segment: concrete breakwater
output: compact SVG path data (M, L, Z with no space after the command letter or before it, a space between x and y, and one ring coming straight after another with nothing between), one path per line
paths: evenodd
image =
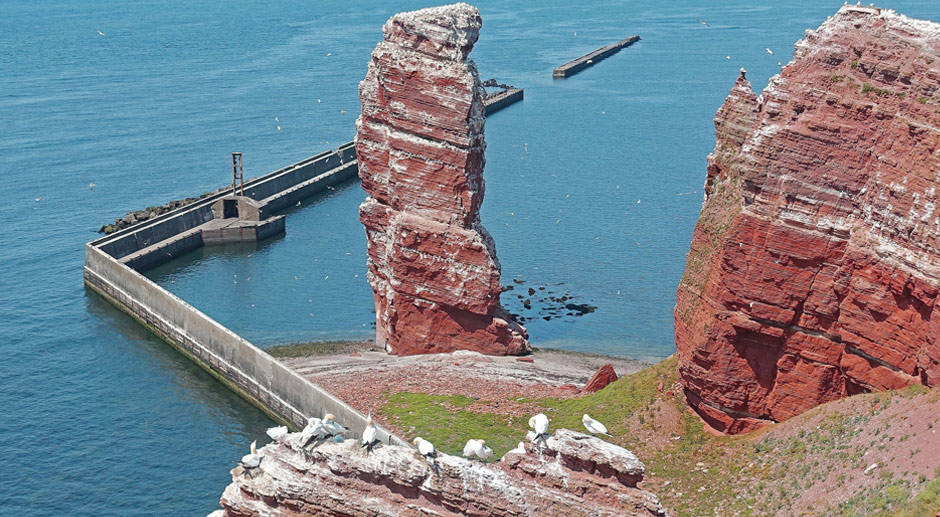
M609 45L600 48L583 56L568 62L558 67L553 70L553 77L558 78L564 78L569 77L594 64L618 52L623 48L629 47L641 39L637 34Z
M510 105L523 100L524 96L524 90L515 88L508 88L501 91L488 94L484 102L486 115L490 115L505 108Z
M358 165L354 144L349 142L332 151L327 151L244 183L243 196L234 196L229 188L174 204L177 208L151 217L86 244L84 283L142 324L227 386L276 420L297 429L303 427L307 417L332 413L357 436L365 428L365 416L344 402L298 374L265 352L145 277L140 273L160 263L205 245L220 241L259 240L284 230L284 216L276 213L306 198L358 176ZM488 114L522 99L522 90L514 89L489 95L485 102ZM253 224L240 224L242 219L227 217L227 201L239 212L250 212ZM387 443L407 445L399 438L381 429L380 438Z
M142 324L227 386L276 420L295 429L303 428L308 417L332 413L352 431L348 437L359 436L365 425L365 416L192 306L143 276L140 272L164 260L203 245L200 228L214 220L213 206L229 194L223 192L88 243L83 273L85 284ZM351 142L334 151L325 152L245 183L245 198L254 200L263 219L283 221L283 216L271 217L276 212L328 187L355 177L359 168ZM404 444L402 440L380 428L380 439L387 443Z
M195 197L171 201L162 205L146 207L146 209L127 212L123 217L118 218L112 223L105 224L99 229L99 233L103 233L109 235L124 229L155 218L169 212L200 201L212 196L224 195L231 191L231 187L227 186L211 192L207 192ZM500 84L491 79L493 86L498 86L502 90L488 93L484 102L486 115L490 115L524 99L524 93L522 89ZM354 145L350 142L340 146L339 149L345 149ZM253 184L259 178L252 178L247 184ZM323 155L318 155L307 160L312 160ZM291 167L299 165L305 162L300 162Z

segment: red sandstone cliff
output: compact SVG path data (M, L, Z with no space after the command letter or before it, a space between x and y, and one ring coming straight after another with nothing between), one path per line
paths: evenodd
M940 214L937 210L940 168L940 25L873 8L846 6L797 44L794 58L757 98L743 73L715 118L716 146L708 161L705 201L677 295L675 330L680 373L690 405L714 428L731 433L746 432L769 422L784 420L821 403L862 391L890 389L914 383L940 385L940 317L933 317L940 279Z
M479 210L484 195L484 93L474 63L466 58L477 40L482 22L477 8L465 4L456 4L394 15L383 27L385 39L375 47L365 80L359 85L363 113L357 121L356 148L362 185L369 196L359 209L368 239L368 278L374 292L377 323L376 342L395 354L437 353L465 349L491 354L521 354L530 351L525 329L511 321L500 305L500 268L493 240L480 223Z
M563 429L547 440L540 453L530 444L507 453L500 462L487 464L442 454L431 463L411 448L392 446L382 447L367 455L357 442L325 443L307 454L298 447L299 433L291 434L281 443L268 444L260 452L263 456L260 469L249 476L239 467L232 471L232 482L226 489L220 501L223 510L215 514L231 517L317 515L409 516L413 515L590 516L660 516L666 515L655 495L636 486L643 477L645 467L630 451L591 436Z

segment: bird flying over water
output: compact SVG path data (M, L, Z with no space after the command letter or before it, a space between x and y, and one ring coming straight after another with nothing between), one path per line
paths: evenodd
M765 50L768 54L773 55L774 55L773 51L771 49L767 48L765 48Z
M601 434L611 437L613 436L608 433L606 426L590 417L588 414L584 414L582 418L582 422L584 426L592 435Z
M92 191L97 185L94 182L90 182L92 183L89 183L89 187Z
M288 428L285 426L276 426L278 427L267 428L266 433L273 441L280 442L288 433Z
M707 22L703 21L705 20L697 19L698 22L703 25L707 27L711 27L710 26Z
M104 33L98 29L96 29L97 34L103 37L107 37L105 33Z

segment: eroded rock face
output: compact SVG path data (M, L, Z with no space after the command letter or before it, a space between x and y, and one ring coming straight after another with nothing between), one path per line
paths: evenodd
M362 185L369 196L359 209L368 239L368 278L374 292L377 322L376 342L395 354L439 353L463 349L492 354L523 354L530 350L525 329L511 321L500 303L500 269L493 240L480 223L479 210L484 195L484 93L474 63L466 58L478 37L482 22L477 8L462 3L394 15L383 28L385 38L374 49L366 77L360 84L362 114L357 121L356 148Z
M410 447L383 446L367 456L357 442L327 443L306 454L295 443L299 434L288 435L284 442L268 444L260 452L264 455L259 472L251 476L242 474L239 467L233 470L233 480L221 498L222 514L230 516L357 515L556 515L561 516L596 515L665 515L656 495L636 487L643 476L645 467L630 451L596 438L568 430L558 430L539 454L531 444L507 453L500 462L488 464L442 454L431 464Z
M940 278L940 214L937 210L940 175L940 24L910 19L878 8L847 6L797 44L795 57L757 98L743 72L716 117L716 146L708 161L705 200L676 300L675 331L682 379L690 405L714 428L731 433L750 431L766 423L784 420L819 404L861 391L891 389L915 383L940 385L940 317L933 317Z

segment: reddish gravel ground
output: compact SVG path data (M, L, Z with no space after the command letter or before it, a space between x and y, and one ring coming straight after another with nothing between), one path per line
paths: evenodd
M567 398L581 396L580 390L600 366L611 363L619 376L638 371L647 365L638 361L553 350L537 350L526 358L485 356L474 352L398 357L370 349L372 343L362 343L338 353L281 358L287 365L364 413L372 413L378 423L397 433L402 431L383 419L379 410L387 402L386 394L409 392L443 396L463 396L479 401L466 408L473 412L498 414L516 417L529 416L536 405L518 399Z

